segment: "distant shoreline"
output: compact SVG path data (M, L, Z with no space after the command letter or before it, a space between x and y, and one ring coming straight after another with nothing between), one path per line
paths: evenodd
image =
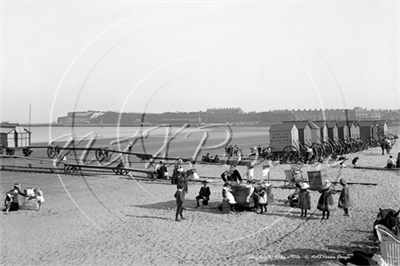
M16 123L15 125L16 125L27 128L30 127L151 127L163 125L164 124L65 124L51 123L53 124L48 123L24 124L20 124ZM232 126L256 126L254 127L270 126L274 124L274 123L267 124L243 123L242 124L238 123L227 123L227 125ZM218 124L216 123L212 123L208 124L189 124L191 128L192 127L197 127L213 125ZM400 125L400 122L386 122L388 126L396 126ZM181 125L170 125L174 127L179 127L183 126L183 124ZM359 121L363 121L365 120L361 120Z

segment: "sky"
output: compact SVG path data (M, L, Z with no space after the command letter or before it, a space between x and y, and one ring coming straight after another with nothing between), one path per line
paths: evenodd
M15 123L49 123L70 112L86 110L148 113L205 111L209 108L241 108L246 112L259 112L277 109L329 109L361 107L371 109L400 109L399 66L399 1L153 1L13 1L1 1L1 63L0 120Z

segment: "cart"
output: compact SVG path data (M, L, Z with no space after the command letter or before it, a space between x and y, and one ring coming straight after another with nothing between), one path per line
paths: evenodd
M262 212L261 211L261 207L257 205L255 200L254 199L259 191L263 189L266 189L261 187L261 183L259 183L252 185L246 185L232 184L231 182L231 185L232 193L235 199L236 203L236 208L239 209L246 210L255 211L258 213ZM270 199L269 195L271 195L271 186L268 186L266 190L268 197L269 201Z

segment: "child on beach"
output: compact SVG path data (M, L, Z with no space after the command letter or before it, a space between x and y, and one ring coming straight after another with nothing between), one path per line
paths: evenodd
M301 217L307 217L307 210L310 210L311 208L310 199L310 195L308 190L309 186L307 183L301 183L300 187L300 191L298 194L298 208L302 209L301 210Z
M298 202L298 195L300 191L300 183L296 183L295 186L295 191L289 195L287 201L285 201L285 206L288 202L292 208L293 207L297 206Z
M222 189L222 192L223 198L229 202L230 208L231 213L235 213L235 209L234 207L236 203L235 199L232 193L231 185L229 183L225 183Z
M317 209L323 212L323 217L322 215L321 221L325 219L328 220L330 215L330 213L334 208L334 202L332 194L335 194L336 192L332 187L331 189L331 184L328 180L324 180L322 188L318 191L322 194L321 195L318 201ZM326 219L325 216L325 212L326 214Z
M183 191L183 187L180 183L178 186L178 188L174 196L176 199L177 207L175 221L180 222L179 217L180 215L182 221L183 219L184 221L183 213L182 215L183 210L184 196L185 196Z
M208 205L209 198L211 193L210 190L211 189L207 186L208 182L208 181L204 180L206 181L201 182L203 183L203 187L200 188L199 194L196 198L197 203L196 208L200 206L199 204L199 200L201 200L203 201L203 205Z
M338 207L343 209L344 211L344 216L349 216L348 208L352 206L352 204L349 192L349 188L347 187L347 183L345 179L343 178L340 179L340 183L343 187L343 188L340 194L338 202Z
M36 210L39 211L41 207L41 206L45 201L43 191L39 188L35 188L36 200Z
M267 212L267 197L266 184L262 184L261 186L261 190L257 193L258 198L257 196L258 202L256 203L260 206L261 210L260 214L263 214L264 210Z

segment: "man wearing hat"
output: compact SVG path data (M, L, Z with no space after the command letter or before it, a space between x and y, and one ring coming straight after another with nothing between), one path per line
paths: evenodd
M25 197L27 196L25 193L21 192L21 190L22 186L20 184L16 183L14 184L14 188L7 192L5 200L5 204L6 208L5 210L6 214L9 214L9 211L15 211L19 210L19 206L18 195L21 195Z
M240 183L242 182L242 180L241 176L239 172L236 168L236 165L232 165L229 170L226 171L221 174L221 177L225 183L228 181L234 181Z
M203 187L202 186L199 192L199 195L196 197L197 205L195 206L196 208L200 206L199 204L199 200L201 200L203 201L203 205L208 205L209 198L211 193L210 190L210 189L207 185L209 182L207 180L203 180L205 181L202 181Z

